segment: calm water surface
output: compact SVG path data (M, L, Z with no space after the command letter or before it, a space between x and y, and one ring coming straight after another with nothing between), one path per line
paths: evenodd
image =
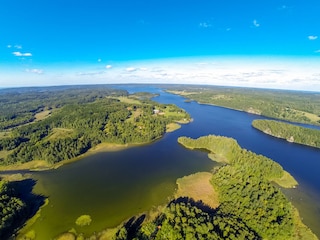
M124 88L131 92L146 91L162 94L153 100L163 103L173 103L189 112L194 120L191 124L185 125L176 132L166 134L163 138L151 144L115 152L103 152L87 157L82 160L55 170L46 172L34 173L34 178L38 180L35 191L49 197L49 205L43 208L41 216L33 226L24 231L35 230L37 239L50 239L62 232L73 228L77 231L88 234L109 227L114 227L131 216L140 213L160 204L164 204L173 193L176 187L175 182L177 178L200 171L210 171L215 164L203 152L186 150L177 143L177 137L182 136L197 137L210 134L222 135L235 138L242 147L271 158L279 163L296 178L300 185L297 189L284 191L298 209L306 224L319 236L318 224L320 220L320 176L318 172L320 168L320 150L294 144L265 135L251 127L251 122L255 119L262 119L263 117L218 107L198 104L194 102L186 103L182 97L166 93L157 88L132 86ZM83 214L90 214L93 220L91 225L86 227L76 227L75 222L76 218Z

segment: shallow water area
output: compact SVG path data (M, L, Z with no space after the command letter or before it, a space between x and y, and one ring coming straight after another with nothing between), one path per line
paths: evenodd
M167 134L164 138L154 143L142 146L129 148L124 150L113 152L102 152L86 157L80 161L63 166L56 170L34 173L34 178L38 180L35 191L49 197L49 204L42 209L41 216L31 228L23 230L26 232L32 229L36 232L36 239L48 239L54 237L63 232L73 228L77 231L89 235L96 231L99 231L107 227L114 227L132 216L149 210L154 206L165 204L175 191L177 178L199 171L208 171L216 164L207 158L206 153L200 152L191 152L179 146L174 135ZM80 227L75 224L75 220L82 214L87 214L91 216L93 222L88 226Z

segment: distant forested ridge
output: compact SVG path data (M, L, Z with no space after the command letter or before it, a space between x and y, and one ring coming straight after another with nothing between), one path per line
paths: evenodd
M177 142L190 149L207 149L211 155L225 160L221 166L214 169L212 173L211 183L218 195L220 205L214 210L200 201L196 202L188 197L182 197L172 200L160 213L154 220L144 220L145 216L143 215L136 219L132 218L119 229L113 239L172 239L274 239L278 240L289 239L318 239L301 221L297 211L273 181L280 182L287 174L279 164L265 157L241 148L234 139L210 135L196 139L180 137ZM291 176L291 183L295 182Z
M166 86L166 88L169 92L181 95L189 99L194 100L200 103L211 104L261 115L274 118L286 120L288 121L320 125L320 93L316 92L303 92L279 90L258 89L248 88L222 87L204 86Z
M167 124L178 121L187 122L190 117L185 111L171 104L160 104L147 99L154 95L146 94L129 95L127 91L112 88L108 86L86 86L82 87L42 88L20 89L10 91L0 92L0 101L6 104L1 104L0 109L1 116L0 125L0 165L9 165L17 163L24 163L36 160L44 161L48 164L52 164L81 155L93 147L103 142L122 144L133 143L143 143L152 141L160 137L165 133Z
M278 138L285 139L290 142L292 142L310 146L320 148L320 130L312 129L294 125L288 123L271 120L255 120L251 123L253 127L267 134Z

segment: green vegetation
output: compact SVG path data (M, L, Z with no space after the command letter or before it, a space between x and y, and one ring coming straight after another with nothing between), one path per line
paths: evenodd
M75 222L77 224L75 225L82 226L86 226L91 224L92 220L90 215L81 215L81 216L77 218Z
M299 126L277 121L271 120L255 120L251 123L253 127L267 134L278 138L285 139L290 142L293 142L314 147L320 148L320 131L315 129L311 129Z
M146 94L130 95L125 91L112 89L108 87L98 86L87 86L74 88L68 87L55 88L25 89L19 92L11 91L0 94L0 99L8 103L6 106L1 105L0 110L4 117L0 120L0 127L11 133L0 135L0 165L5 166L21 164L32 162L44 162L43 166L49 166L64 160L75 158L101 143L105 142L118 144L141 143L149 142L161 137L166 131L166 126L170 123L180 121L188 122L189 116L186 112L171 104L161 104L148 100ZM36 114L47 109L51 109L50 115L46 112L39 121L34 121ZM22 120L29 116L27 121Z
M0 239L6 239L10 237L17 229L23 225L26 220L34 215L39 208L44 202L44 197L32 194L32 189L35 183L36 182L30 179L20 181L10 182L0 179Z
M189 99L197 101L201 103L216 105L239 110L270 117L294 122L298 122L319 125L320 123L320 93L288 91L280 90L253 89L247 88L243 88L199 86L166 86L169 92L181 95Z
M144 214L137 218L132 218L119 228L113 239L231 239L317 239L315 235L302 223L296 210L280 190L271 181L282 178L286 173L280 165L263 156L255 154L240 147L234 139L211 135L194 139L180 137L178 142L191 149L206 149L212 154L218 155L222 158L226 159L225 164L214 169L212 173L198 173L178 180L179 188L176 195L176 199L172 200L154 219L146 219ZM188 197L179 197L181 193L186 192L184 188L191 184L192 191L197 194L197 188L208 188L207 181L210 180L210 186L218 197L217 206L213 208L207 205L202 201L197 201ZM205 182L200 183L199 178Z
M196 201L201 201L212 208L215 208L219 206L218 194L215 191L210 182L211 178L212 178L212 174L208 172L197 172L199 173L191 174L191 175L180 178L176 181L178 187L175 194L175 198L183 197L187 197L192 199Z

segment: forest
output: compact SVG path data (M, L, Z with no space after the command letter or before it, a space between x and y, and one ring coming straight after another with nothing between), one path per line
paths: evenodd
M156 218L151 221L144 221L146 216L142 215L138 218L132 218L119 229L113 239L121 240L128 239L280 239L317 239L315 235L302 223L296 210L273 181L282 178L285 172L279 164L265 157L241 148L234 139L210 135L196 139L180 137L177 142L190 149L207 149L209 153L225 159L225 163L214 169L212 173L211 184L218 193L220 205L214 209L201 202L185 197L174 199L166 206Z
M251 123L253 127L269 135L279 138L287 140L287 141L305 145L320 148L320 130L308 128L287 123L278 121L270 120L255 120Z
M18 181L9 181L0 178L0 239L6 239L13 235L25 221L33 216L41 205L44 203L45 198L39 195L35 195L32 193L32 189L35 184L35 181L30 179Z
M231 87L205 86L166 86L167 91L184 96L188 101L193 100L205 104L210 104L229 108L269 117L288 121L320 125L320 93L316 92L305 92L278 90Z
M17 91L5 91L0 94L0 100L6 103L1 105L0 110L1 115L0 124L0 165L5 166L37 160L43 161L50 166L63 160L71 159L80 155L97 145L104 142L121 144L140 143L149 142L161 137L166 131L167 124L178 121L187 122L191 117L183 110L171 104L159 104L148 99L155 95L142 93L129 95L127 91L112 88L108 86L87 86L85 87L37 88L26 89Z

